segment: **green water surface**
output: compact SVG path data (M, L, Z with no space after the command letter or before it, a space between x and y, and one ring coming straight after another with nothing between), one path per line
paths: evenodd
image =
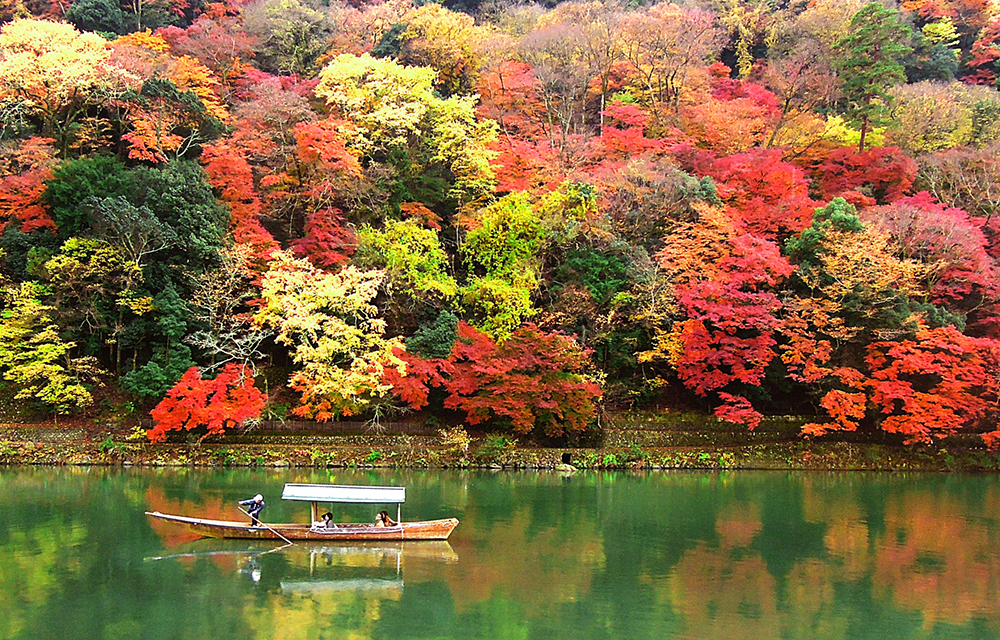
M0 468L0 639L186 639L582 639L883 639L1000 638L1000 476L969 475L747 472L715 473L540 473L407 471ZM235 502L261 491L267 500L264 521L307 521L308 505L278 500L285 481L407 486L404 519L460 518L461 523L448 542L343 545L197 540L178 526L146 517L145 510L218 518L240 518ZM373 520L377 507L350 505L333 510L338 521Z

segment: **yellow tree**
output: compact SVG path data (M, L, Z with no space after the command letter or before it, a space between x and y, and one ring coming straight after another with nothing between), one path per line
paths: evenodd
M515 329L538 311L532 305L531 297L538 287L541 268L541 256L545 241L545 231L527 196L523 193L509 195L478 212L460 250L471 274L468 284L461 291L464 306L478 318L477 327L498 341L505 341Z
M79 33L69 24L27 19L18 19L4 26L0 33L0 104L6 105L9 111L20 111L36 122L42 135L56 139L59 150L65 153L72 140L75 127L90 107L100 106L123 92L128 73L110 63L111 51L102 37L92 33Z
M402 183L417 192L424 191L436 180L445 180L451 184L447 194L461 206L489 197L494 181L487 145L496 138L495 122L476 120L474 97L439 98L434 92L435 70L422 67L407 67L390 60L380 60L367 55L341 54L321 71L315 94L325 101L335 116L352 122L356 127L349 139L349 145L361 154L363 161L389 163L399 172Z
M44 305L39 299L45 290L39 285L27 282L17 286L10 286L0 289L0 370L4 380L13 382L18 391L14 399L40 401L59 415L89 406L94 401L85 381L95 381L102 372L96 366L96 360L91 357L71 357L75 344L61 339L57 326L50 318L51 307Z
M480 49L489 34L485 28L476 26L473 18L467 14L451 11L435 3L428 3L414 10L405 18L406 30L399 36L403 42L398 60L405 64L431 67L438 72L435 87L445 95L468 94L476 87L482 62L482 53Z
M403 348L399 338L386 339L385 324L373 302L385 278L383 271L362 271L350 266L334 274L317 269L307 260L294 258L286 252L276 252L268 272L263 276L261 284L263 305L255 317L256 324L271 327L277 331L276 341L291 347L293 361L301 367L290 377L290 386L301 394L301 405L294 410L297 415L323 421L342 415L352 415L362 412L391 388L381 382L383 369L387 365L402 366L402 362L393 355L393 348Z
M737 67L740 78L747 78L754 63L753 47L762 44L768 47L773 45L777 36L778 24L781 14L773 0L721 0L714 3L718 6L721 23L730 31L736 53Z

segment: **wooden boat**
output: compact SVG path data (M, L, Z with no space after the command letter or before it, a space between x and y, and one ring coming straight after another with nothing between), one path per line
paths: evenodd
M345 523L330 527L316 527L309 524L283 523L263 523L259 526L252 526L246 521L213 520L154 512L145 512L149 516L184 525L192 532L208 537L223 538L345 541L366 540L446 540L460 521L454 518L425 521L402 522L400 504L405 501L405 487L325 485L288 483L284 487L282 500L311 501L311 522L319 520L319 503L346 503L397 504L397 526L377 527L372 524Z

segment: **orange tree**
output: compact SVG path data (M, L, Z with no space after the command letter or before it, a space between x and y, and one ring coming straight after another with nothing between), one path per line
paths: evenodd
M446 393L442 408L464 411L468 424L508 423L515 433L526 434L537 428L550 437L581 433L595 419L597 402L601 396L601 387L586 373L590 356L570 337L557 332L543 332L530 323L514 331L508 339L499 344L467 323L452 324L455 340L447 357L423 358L419 354L398 350L396 354L405 362L405 368L385 368L385 381L392 386L394 394L416 410L429 405L431 388L442 388Z

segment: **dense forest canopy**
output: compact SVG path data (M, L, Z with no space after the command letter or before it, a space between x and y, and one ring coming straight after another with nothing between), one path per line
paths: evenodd
M122 399L157 421L151 439L180 428L222 429L261 417L377 417L402 408L425 410L491 429L558 436L583 432L603 408L647 406L704 410L753 429L766 414L813 414L803 433L878 428L918 443L970 429L997 445L1000 366L1000 7L987 0L710 0L628 4L606 1L530 4L499 0L437 4L295 0L56 0L5 0L0 15L0 365L6 401L49 414L93 411Z

